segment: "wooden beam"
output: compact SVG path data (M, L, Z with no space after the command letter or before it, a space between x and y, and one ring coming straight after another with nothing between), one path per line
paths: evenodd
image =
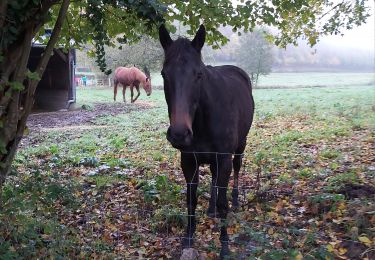
M64 53L64 52L59 49L54 49L54 50L61 58L65 63L69 63L69 61L67 57Z

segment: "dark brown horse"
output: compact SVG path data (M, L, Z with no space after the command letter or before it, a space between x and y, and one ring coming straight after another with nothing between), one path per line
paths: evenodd
M125 68L127 67L118 67L114 73L114 101L116 101L117 91L118 84L121 84L123 88L122 92L123 96L123 101L126 102L125 97L125 92L128 85L131 91L131 103L136 101L140 94L139 87L140 83L142 83L143 87L149 97L151 93L151 82L150 77L145 75L142 71L135 67ZM137 95L134 99L134 95L133 90L135 86L137 91Z
M234 172L234 187L232 193L232 207L238 207L238 176L246 143L246 139L253 120L254 104L250 80L247 74L239 68L234 66L205 66L201 59L201 52L205 39L205 29L202 24L193 41L183 38L173 41L163 24L159 30L159 38L165 53L165 58L162 71L162 75L164 79L164 91L169 113L170 125L167 132L167 139L173 146L181 151L181 165L187 185L188 224L183 242L183 248L192 247L196 223L195 214L197 202L196 192L199 179L199 165L209 163L212 174L211 195L208 214L213 216L217 212L222 222L220 238L222 246L220 255L223 257L229 254L227 227L226 220L228 209L227 190L233 164Z

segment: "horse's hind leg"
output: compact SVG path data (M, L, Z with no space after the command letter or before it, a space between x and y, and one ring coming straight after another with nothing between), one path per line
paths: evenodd
M196 225L196 221L195 212L197 204L197 196L196 194L198 185L199 175L199 166L193 154L181 154L181 165L187 185L187 201L188 217L188 223L185 235L183 239L182 244L183 248L191 248L193 245L193 236L195 231Z
M217 166L216 161L215 163L211 163L210 168L210 169L212 176L211 187L210 192L209 207L208 205L207 215L210 217L217 217L217 212L216 208L217 196L218 190L216 186L217 182Z
M238 197L239 193L238 186L238 181L239 173L242 162L242 154L235 154L233 161L234 177L233 181L232 200L232 205L233 211L237 210L239 206Z
M228 210L227 191L229 179L231 174L232 168L232 163L231 156L225 155L217 155L218 174L217 179L216 186L218 190L217 205L218 214L221 220L220 231L220 237L221 245L220 258L222 259L229 255L229 238L227 232L227 219L226 221Z
M136 85L135 87L137 91L137 93L136 97L135 97L133 102L135 102L138 98L140 95L139 84L138 86Z
M114 80L114 101L116 101L117 91L118 84L117 80Z
M124 84L122 91L123 98L123 102L126 103L125 95L126 93L126 87Z

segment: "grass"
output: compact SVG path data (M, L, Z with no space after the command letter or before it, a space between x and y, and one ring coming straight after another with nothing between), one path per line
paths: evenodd
M182 216L185 211L185 183L179 168L179 155L167 142L165 136L168 125L167 111L163 92L155 89L149 98L142 93L137 104L113 104L111 88L79 88L77 92L78 106L89 105L94 110L99 102L124 110L114 114L103 114L87 123L91 128L32 130L28 138L34 145L25 145L20 148L3 193L4 211L0 213L0 231L7 235L0 237L0 258L19 258L31 256L38 258L84 258L149 257L177 257L180 236L186 219ZM235 254L275 259L303 257L318 258L332 257L343 244L336 242L341 239L352 239L353 235L344 232L340 223L351 228L361 223L360 230L370 236L367 215L359 217L350 213L362 210L370 210L374 203L365 199L357 202L337 193L347 184L364 184L373 185L370 155L374 138L375 120L374 112L375 88L359 80L364 85L354 85L351 79L344 86L254 90L256 113L254 125L249 135L241 181L244 186L254 187L241 197L242 211L230 218L231 243ZM218 237L209 230L217 224L205 216L210 178L209 174L202 174L197 213L200 217L197 229L198 247L209 254L217 252ZM152 105L145 109L140 109L140 103ZM256 172L260 172L260 184L256 180ZM334 76L331 82L341 84ZM335 242L332 250L326 245ZM246 246L250 246L254 249L246 252ZM259 184L259 193L254 189ZM313 84L308 80L304 84Z
M347 87L354 86L358 87L365 86L373 86L375 83L374 73L332 73L312 72L308 73L304 73L270 73L269 75L261 76L258 85L261 88L267 87L276 88L283 88L318 87L316 86L325 87ZM160 73L152 73L151 77L152 79L152 84L155 86L162 86L163 82ZM217 65L223 65L222 63ZM337 92L334 89L333 92Z
M259 84L259 87L310 87L322 86L327 87L334 87L353 86L374 85L375 81L373 73L327 73L311 72L309 73L272 73L268 75L261 77Z

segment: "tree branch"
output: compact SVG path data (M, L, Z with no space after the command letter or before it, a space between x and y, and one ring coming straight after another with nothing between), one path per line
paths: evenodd
M55 24L50 38L40 60L39 61L35 70L36 74L37 72L40 78L43 74L57 42L61 31L62 25L65 19L70 2L70 0L63 0L59 12L58 17ZM31 110L34 100L34 96L36 87L39 81L37 80L29 80L27 84L28 85L27 90L27 95L24 109L25 109L20 123L21 125L18 130L23 132L24 127L26 124L27 117Z
M344 3L344 1L341 1L343 2L337 4L334 6L329 10L320 16L317 20L318 21L322 19L332 11L337 8L343 5Z
M1 76L0 81L0 85L7 81L10 75L16 68L18 60L21 56L23 43L22 45L23 38L19 37L15 42L5 48L5 61L1 64L0 68ZM33 14L35 15L30 16L30 19L24 21L22 25L19 30L21 31L20 35L25 35L30 28L34 25L33 32L33 37L35 36L36 32L38 32L44 23L44 21L34 19L38 16L43 18L50 9L52 5L56 3L56 0L47 0L42 3L41 9Z
M55 46L59 38L63 22L65 19L70 2L70 0L63 0L59 13L58 17L55 24L49 41L48 42L44 52L35 70L39 75L41 77L43 73Z

